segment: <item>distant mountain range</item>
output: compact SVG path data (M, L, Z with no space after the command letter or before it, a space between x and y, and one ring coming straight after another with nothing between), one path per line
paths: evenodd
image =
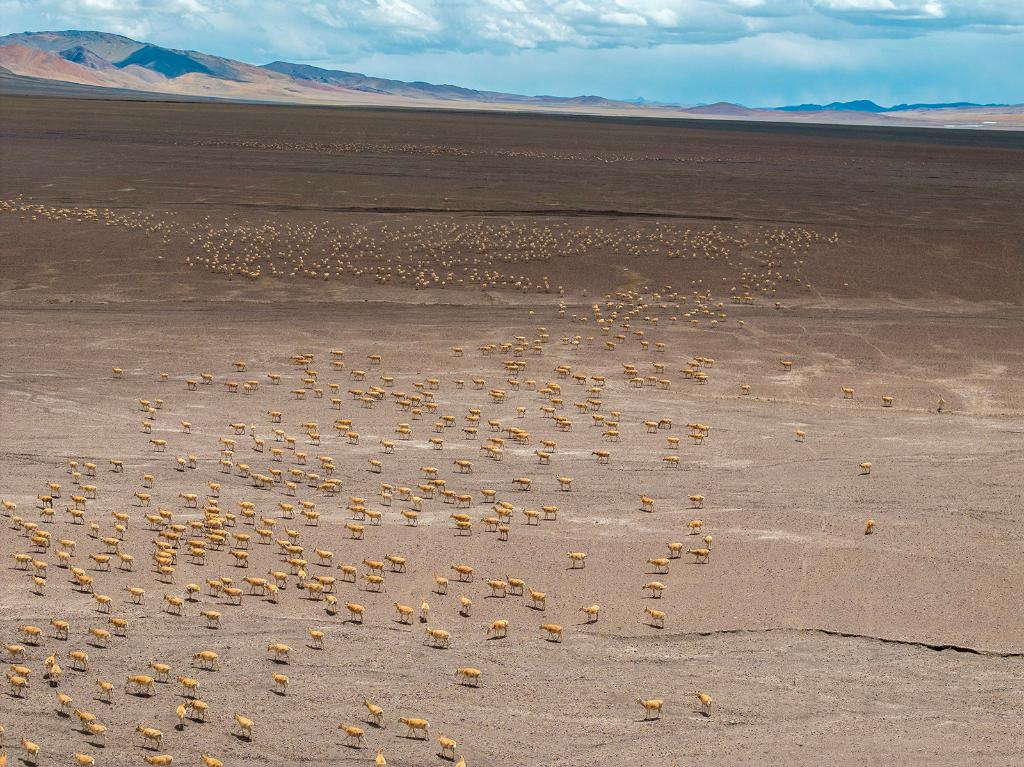
M983 104L968 102L901 104L890 107L883 107L870 100L856 100L847 102L833 102L826 105L810 104L776 107L777 111L795 112L850 111L876 114L928 109L998 108L1011 106L1007 104Z
M574 113L849 123L945 125L949 127L1024 127L1024 110L1019 106L968 103L902 104L886 108L868 100L759 109L726 102L694 106L652 102L613 100L591 95L573 97L535 96L472 89L454 85L402 81L281 61L258 66L196 51L170 49L107 32L68 31L14 33L0 38L0 93L38 93L126 98L215 99L247 102L557 111Z

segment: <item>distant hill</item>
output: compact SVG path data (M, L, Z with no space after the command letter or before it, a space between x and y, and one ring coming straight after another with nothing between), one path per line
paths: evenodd
M280 61L276 61L262 66L261 68L289 76L295 80L320 83L358 90L365 92L398 95L422 95L444 99L492 100L498 98L510 98L515 100L528 99L528 97L502 93L481 91L452 85L437 85L424 82L408 82L390 79L371 77L363 74L339 70L325 69L313 66Z
M44 51L55 53L73 47L80 46L108 61L120 61L145 44L123 36L110 33L72 30L59 32L30 32L10 34L0 39L0 44L18 44Z
M970 102L953 102L949 103L929 103L907 104L901 104L890 107L885 111L890 112L894 112L927 109L957 109L980 108L1001 108L1011 106L1008 104L981 104Z
M94 86L56 80L38 78L15 74L5 67L0 66L0 94L7 95L100 99L100 100L155 101L209 102L220 100L195 96L169 95L105 86Z
M186 55L154 45L144 45L125 58L114 64L119 68L135 65L157 72L167 78L176 78L189 73L214 74L210 69L194 59Z
M847 124L923 124L1012 127L1024 122L1024 109L962 102L943 104L902 104L887 108L869 100L786 106L773 109L752 108L728 102L688 106L635 99L627 102L590 94L571 97L519 94L473 89L455 85L381 78L360 73L281 61L258 66L196 51L173 49L105 32L71 30L18 33L0 37L0 67L5 75L0 84L4 92L65 91L81 85L89 95L108 88L112 97L125 98L218 99L247 102L489 109L507 110L526 109L574 113L808 122L839 122ZM999 112L996 120L980 120L989 116L986 110ZM43 89L45 82L56 84Z
M872 113L876 114L927 109L999 108L1010 106L1006 104L981 104L969 102L935 103L901 104L890 107L883 107L870 100L856 100L847 102L834 102L825 105L815 104L806 104L776 107L776 111L791 112L822 112L835 111Z
M871 113L880 113L886 111L885 108L869 100L858 100L847 102L833 102L827 105L813 104L804 104L792 106L786 106L776 107L778 111L793 112L849 111L853 111Z
M124 87L139 84L135 79L123 74L111 66L105 68L94 68L63 58L56 52L41 50L22 45L6 45L0 48L0 65L15 74L36 78L104 87Z
M717 102L710 104L697 106L688 108L686 111L691 114L697 114L723 116L748 117L757 114L756 110L750 109L741 105L729 102Z
M108 69L113 67L112 63L91 51L87 48L81 45L77 45L60 51L59 56L67 61L78 64L91 69Z

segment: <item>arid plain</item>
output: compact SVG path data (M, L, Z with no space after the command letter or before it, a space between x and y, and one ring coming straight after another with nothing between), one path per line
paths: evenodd
M9 502L0 530L0 628L9 682L0 696L0 723L11 764L32 764L20 738L39 744L38 765L66 765L80 752L101 765L134 765L164 753L177 765L200 765L203 753L230 765L373 764L380 748L390 765L555 765L830 764L1015 765L1024 755L1024 517L1021 480L1024 475L1024 136L1014 133L654 121L524 115L10 98L0 101L0 498ZM153 675L152 660L172 667L153 695L125 692L129 675ZM399 716L430 720L429 738L408 737ZM178 676L194 679L208 712L190 706ZM664 700L660 718L648 720L637 698ZM163 731L159 748L136 733L137 724ZM448 631L449 647L433 647L426 628ZM457 740L454 758L442 758L438 735ZM240 737L235 712L253 720L252 738ZM269 645L289 644L288 662L275 662ZM106 728L105 740L88 732L89 713ZM506 638L487 631L494 620L508 620ZM461 582L452 565L472 566L472 582ZM379 728L363 699L384 709ZM477 687L455 673L479 668ZM714 698L706 716L696 690ZM46 679L49 655L63 671ZM363 729L361 744L338 725ZM65 640L49 621L69 622Z

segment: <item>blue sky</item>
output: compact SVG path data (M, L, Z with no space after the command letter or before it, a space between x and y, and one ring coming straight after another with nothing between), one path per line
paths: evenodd
M408 80L417 79L519 93L562 95L597 94L614 98L642 98L691 104L727 100L757 106L867 98L883 103L942 101L1024 103L1024 0L607 0L195 0L0 0L0 33L62 29L104 30L175 48L189 48L254 63L279 59Z

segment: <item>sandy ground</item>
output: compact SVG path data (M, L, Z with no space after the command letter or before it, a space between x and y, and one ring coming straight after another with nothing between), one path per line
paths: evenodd
M2 694L0 720L13 763L22 763L21 736L41 744L40 764L68 764L77 750L108 766L143 764L136 723L159 727L175 764L197 764L205 752L230 765L371 764L379 747L392 765L440 765L436 735L455 737L467 765L832 764L1011 765L1021 762L1024 649L1021 494L1024 471L1024 290L1019 271L1020 145L912 132L702 130L521 118L168 105L84 104L10 99L5 105L0 372L0 495L53 539L45 553L9 518L0 529L0 636L25 646L31 686L24 697ZM240 607L207 592L206 579L258 577L288 567L277 544L257 542L262 517L297 532L309 577L342 574L312 554L328 548L336 565L401 554L408 571L385 574L384 590L337 582L338 615L300 589L293 574L276 600L245 594ZM148 513L167 508L176 524L203 519L178 493L205 493L217 481L224 513L254 501L258 524L229 530L251 534L247 569L219 550L197 565L181 550L169 583L154 571ZM338 276L253 278L207 270L213 246L226 264L294 266L301 246L307 268L321 240L275 239L272 250L296 249L276 262L238 244L254 226L307 233L314 224L347 237ZM222 437L237 440L232 461L253 467L319 471L319 454L334 457L337 496L300 483L294 498L220 469ZM403 523L404 500L384 506L379 483L416 488L427 465L473 502L468 511L425 498L416 528ZM84 568L130 629L101 648L86 631L109 620L55 557L62 537L78 542L72 564ZM88 558L114 530L113 511L130 515L119 549L136 557L133 571L105 571ZM447 226L473 243L418 254L390 231ZM838 234L767 266L760 244L767 232ZM72 524L68 458L98 464L82 526ZM177 728L178 673L197 678L209 719ZM54 709L58 689L109 727L104 748ZM152 698L124 694L123 681L156 658L174 669ZM393 602L415 606L431 603L428 625L451 632L450 650L427 646L422 623L400 624ZM572 431L559 431L526 380L558 382ZM484 487L516 507L506 542L485 529ZM530 444L505 443L502 462L483 456L491 419L529 431ZM705 533L714 537L707 565L685 554L660 575L646 560L667 555L669 540L700 547ZM531 610L529 596L490 597L486 580L513 577L546 594L546 610ZM394 270L399 256L455 276L417 291ZM395 401L435 376L437 409L417 419ZM537 242L546 228L572 256L500 244L502 224ZM350 496L384 515L359 541L348 538ZM599 398L596 414L619 414L620 441L611 443L573 403ZM11 556L22 551L49 565L42 596ZM315 501L320 523L283 519L279 502ZM405 738L399 715L429 719L431 742ZM164 610L163 594L183 595L189 582L203 587L178 616ZM680 373L694 355L713 359L703 386ZM607 380L599 393L557 375L556 366ZM624 363L671 383L635 388L623 374ZM645 723L636 696L665 699L661 720ZM48 481L62 485L52 522L39 514ZM522 510L558 505L557 520L527 526ZM252 741L231 735L235 710L256 721ZM347 392L374 384L387 393L368 409ZM363 726L365 747L346 748L338 723ZM308 366L325 396L294 399ZM43 659L55 652L64 671L57 687L44 680ZM367 725L363 696L384 707L386 728ZM273 663L265 649L276 641L293 647L288 664ZM479 688L458 684L456 667L482 669ZM146 435L139 400L163 401ZM298 440L273 461L274 427ZM193 652L218 652L219 670L197 669ZM252 395L227 393L224 380L261 382ZM472 535L457 535L449 514L470 513ZM528 339L521 357L479 346L515 342ZM688 422L711 426L704 445L690 444ZM593 301L606 318L622 304L607 336L595 323ZM729 287L751 285L752 303L730 302ZM534 455L542 439L558 442L548 466ZM72 670L69 651L88 651L90 671ZM681 259L672 248L689 228L696 244ZM366 606L363 625L347 622L347 601ZM471 407L482 411L475 440L463 432ZM333 428L336 418L351 418L358 445ZM561 624L562 642L545 642L540 623ZM489 622L508 619L508 638L487 638ZM453 563L473 566L473 583L456 583ZM72 623L68 640L53 638L52 617ZM97 697L96 678L115 683L112 703ZM252 423L266 449L229 428ZM710 717L701 716L695 689L714 696ZM20 625L44 627L38 644L26 644ZM645 606L668 613L663 630L650 624ZM206 628L200 610L222 612L220 629ZM643 583L666 583L662 599L645 598ZM569 570L568 551L587 552L585 568ZM274 693L272 673L289 675L287 695ZM525 362L514 389L503 363ZM324 649L309 646L308 628L325 631ZM717 157L715 164L635 158ZM601 616L589 625L579 607L598 603ZM665 418L673 425L649 434L643 421ZM191 454L198 466L179 472L174 457ZM132 604L126 586L146 588L143 605ZM434 575L451 577L447 595L435 593ZM456 425L436 434L433 422L452 414ZM151 493L151 509L136 507L135 491ZM319 424L320 446L305 437L308 422ZM473 460L472 474L457 473L455 459ZM560 492L556 476L572 476L572 492ZM409 441L394 434L400 421L413 427ZM331 350L344 349L345 367L332 366ZM641 511L640 494L654 497L654 512ZM310 366L294 365L295 353L313 353ZM215 383L186 389L204 371ZM528 290L502 283L512 273Z

